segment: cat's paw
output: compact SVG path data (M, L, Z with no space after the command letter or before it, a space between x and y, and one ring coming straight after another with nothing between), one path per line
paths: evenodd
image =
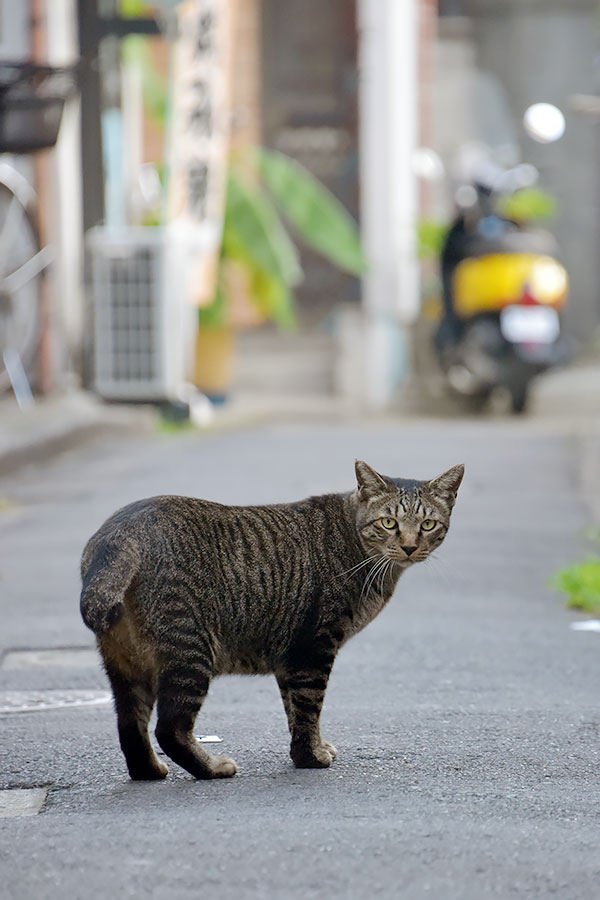
M333 761L336 759L338 752L336 748L329 742L323 740L322 746L331 756Z
M152 764L136 765L130 765L129 770L131 780L160 780L165 779L169 771L168 767L161 761L157 759Z
M311 747L307 745L291 745L290 753L293 763L296 768L326 768L330 766L335 758L336 751L332 746L324 743L320 746L316 747Z
M215 778L226 778L234 776L237 772L237 765L234 760L225 756L211 756L210 769L210 777Z

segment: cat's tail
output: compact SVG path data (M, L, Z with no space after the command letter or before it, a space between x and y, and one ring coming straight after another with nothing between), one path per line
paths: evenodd
M136 543L129 538L120 539L118 535L114 534L109 537L90 541L84 551L82 562L82 588L80 600L80 609L84 624L98 635L105 633L120 620L124 612L124 596L138 571L140 563L140 554Z

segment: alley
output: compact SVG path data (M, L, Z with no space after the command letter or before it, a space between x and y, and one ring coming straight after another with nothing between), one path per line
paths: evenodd
M0 896L3 900L145 896L172 898L363 898L372 896L453 900L560 896L561 900L587 900L597 894L600 872L597 838L600 803L600 635L570 630L575 616L548 584L553 571L582 554L586 509L578 487L576 438L543 422L390 422L374 424L283 424L240 431L103 438L0 481L0 724L0 788L48 789L39 815L0 818ZM222 737L218 751L233 755L239 766L239 776L227 782L196 782L174 765L165 783L130 783L120 751L105 678L90 651L94 644L78 613L78 561L84 542L109 513L133 499L159 493L187 494L237 504L279 501L352 488L356 456L388 474L426 479L461 461L467 466L449 537L435 559L406 573L388 609L339 654L325 702L322 731L340 753L331 770L294 770L289 759L286 723L274 679L229 677L213 683L195 733ZM37 699L36 711L15 712L22 705ZM60 649L73 652L37 654L13 652Z

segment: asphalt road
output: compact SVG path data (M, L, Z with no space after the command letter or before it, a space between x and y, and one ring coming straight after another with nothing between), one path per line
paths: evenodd
M0 714L0 788L49 787L43 810L36 816L0 818L0 900L45 900L49 898L294 898L549 898L592 900L600 895L600 635L569 630L574 617L547 585L552 571L581 553L585 510L578 492L574 440L541 424L414 423L364 426L284 426L201 436L190 434L98 441L0 483L0 650L92 647L78 613L78 558L88 536L116 506L155 493L183 493L234 503L279 501L351 486L355 456L389 474L428 478L461 461L468 467L449 536L437 559L408 572L385 613L344 648L336 663L324 707L324 734L340 751L332 769L296 771L289 760L286 724L274 680L227 677L214 683L197 725L196 733L222 736L218 750L237 760L240 772L232 781L196 782L174 765L165 783L132 783L127 779L110 705ZM106 691L106 680L88 654L79 662L66 656L35 666L8 653L0 667L0 705L33 691Z

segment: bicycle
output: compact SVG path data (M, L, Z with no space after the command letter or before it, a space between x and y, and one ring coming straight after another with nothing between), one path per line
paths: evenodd
M37 194L27 178L9 161L0 159L0 393L12 388L18 400L20 393L31 394L32 371L41 335L41 278L53 260L52 245L42 246L37 225ZM26 155L54 146L57 140L65 101L75 90L75 67L59 68L29 63L0 62L0 154Z

